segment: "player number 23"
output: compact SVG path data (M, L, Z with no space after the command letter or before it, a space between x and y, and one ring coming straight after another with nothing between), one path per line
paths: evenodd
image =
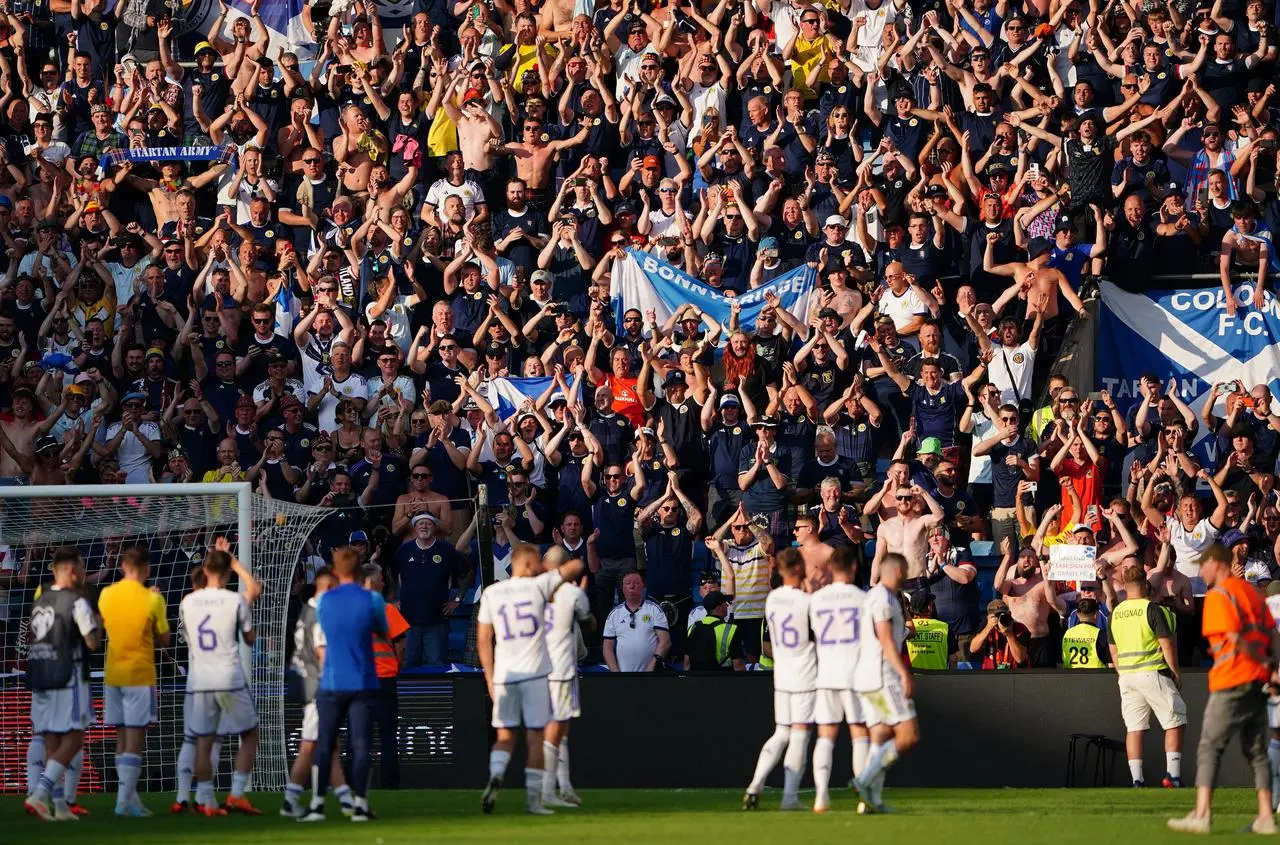
M816 616L820 621L821 625L818 635L818 644L825 645L850 644L858 641L858 628L859 610L855 608L841 608L837 609L820 609L816 611ZM841 632L846 635L840 637Z

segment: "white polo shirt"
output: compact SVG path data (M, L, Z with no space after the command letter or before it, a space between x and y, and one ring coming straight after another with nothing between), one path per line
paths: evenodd
M619 671L626 672L645 672L649 662L657 652L658 644L657 630L668 630L668 622L665 614L655 602L645 599L641 606L633 613L624 602L616 606L607 617L604 628L604 638L614 640Z

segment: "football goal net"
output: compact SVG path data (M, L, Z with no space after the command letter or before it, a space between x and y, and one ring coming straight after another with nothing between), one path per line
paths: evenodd
M187 636L178 623L178 603L191 589L191 575L217 537L227 537L240 560L264 587L251 609L257 641L241 649L261 723L261 739L253 776L255 790L283 790L288 766L284 721L287 624L291 600L302 580L300 562L311 550L312 535L329 511L256 495L248 483L22 487L0 487L0 724L0 793L26 791L26 755L31 735L29 691L24 682L27 621L37 590L51 581L50 561L56 549L67 545L80 550L85 562L84 593L94 602L99 591L120 578L119 560L122 550L141 545L151 554L150 582L164 598L173 644L156 652L158 697L157 722L148 733L141 790L169 791L176 785L177 757L183 738L183 700L187 668ZM87 731L79 791L114 790L114 731L102 725L102 650L91 658L95 724ZM224 781L228 779L235 740L223 741L220 770Z

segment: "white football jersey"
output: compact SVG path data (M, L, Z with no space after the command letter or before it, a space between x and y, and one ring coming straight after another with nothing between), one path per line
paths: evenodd
M774 690L786 692L808 692L814 690L817 673L817 660L810 624L810 595L799 589L785 585L772 590L767 596L764 607L772 653Z
M188 646L187 692L210 692L240 690L248 685L240 658L241 636L253 630L249 606L241 594L222 588L203 588L188 595L181 601L179 614Z
M482 592L478 618L478 622L493 625L496 643L494 657L494 683L512 683L548 676L552 669L546 641L546 606L562 580L558 572L554 570L534 577L515 577L495 584Z
M578 670L578 623L590 617L590 606L586 593L575 584L565 583L556 591L553 598L546 606L546 643L551 662L550 680L567 681L576 677Z
M862 620L861 646L862 652L855 676L855 689L860 692L873 692L884 687L885 679L897 675L886 657L876 635L875 627L878 622L890 621L895 649L900 653L906 641L907 633L902 606L896 595L883 585L879 584L867 591Z
M866 593L852 584L836 582L821 588L810 596L809 612L812 635L816 645L817 667L816 688L821 689L852 690L855 672L860 658L859 639L862 633L861 618L863 614Z

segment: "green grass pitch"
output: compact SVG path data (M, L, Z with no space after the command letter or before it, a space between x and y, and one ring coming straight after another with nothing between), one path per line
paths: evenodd
M62 843L66 845L251 845L255 843L373 845L420 845L424 842L561 843L689 843L747 845L758 843L912 843L916 845L1075 845L1096 845L1194 841L1194 837L1167 831L1165 818L1186 813L1194 802L1194 790L1130 789L1012 790L932 789L895 790L890 786L884 795L896 814L870 817L855 814L856 798L849 790L834 791L832 809L825 814L778 811L779 790L766 790L757 812L740 811L740 790L581 790L585 806L544 818L524 815L522 790L504 790L493 816L481 815L478 790L374 792L371 803L379 818L361 826L343 819L331 799L327 822L303 825L277 816L281 795L260 793L252 798L264 816L215 818L168 815L169 798L152 794L144 800L158 814L152 819L118 819L113 816L114 796L81 796L92 815L74 823L46 823L23 814L20 795L0 798L1 840L16 843ZM1234 834L1250 821L1255 798L1250 790L1234 789L1219 792L1213 833ZM802 803L812 802L812 792L801 794ZM1217 839L1245 839L1241 834Z

